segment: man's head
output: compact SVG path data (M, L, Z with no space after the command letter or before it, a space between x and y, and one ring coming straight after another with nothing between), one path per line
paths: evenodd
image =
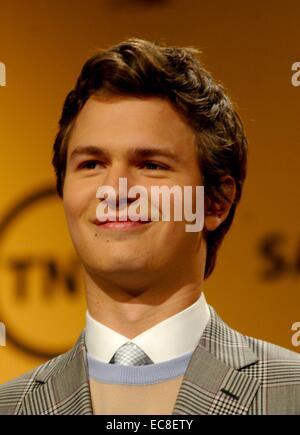
M54 147L53 164L56 172L58 193L64 200L66 213L74 244L87 268L108 270L112 256L117 255L110 267L121 270L126 268L144 268L144 273L158 271L160 266L173 265L174 270L197 257L200 244L204 238L207 248L205 270L205 279L209 276L214 268L217 251L232 222L241 194L246 174L247 143L241 122L223 89L201 65L196 49L167 47L136 39L131 39L107 50L100 51L86 62L75 87L66 98ZM204 185L206 200L204 232L198 235L184 232L184 223L168 222L155 222L127 235L104 233L89 225L97 204L96 191L101 184L117 185L118 177L127 177L132 185L143 185L148 189L153 185ZM176 155L177 160L157 155L147 159L139 152L143 148L158 148ZM79 154L77 149L91 145L102 150L98 155L90 153ZM142 165L146 160L157 163L156 170ZM103 257L99 264L95 258L96 253Z

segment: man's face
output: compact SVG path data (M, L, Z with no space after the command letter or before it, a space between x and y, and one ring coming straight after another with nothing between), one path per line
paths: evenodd
M87 102L78 116L71 135L68 146L67 164L63 195L65 211L73 243L87 271L103 280L125 280L128 286L139 288L148 280L178 279L178 274L189 273L189 268L199 264L201 233L185 232L186 221L154 221L124 228L113 228L108 225L99 225L96 221L96 209L100 201L95 195L99 187L105 185L112 186L118 194L119 178L127 178L128 188L137 185L144 186L150 194L151 186L193 186L202 185L198 164L194 132L176 111L170 103L158 98L139 99L132 97L116 97L108 99L91 97Z

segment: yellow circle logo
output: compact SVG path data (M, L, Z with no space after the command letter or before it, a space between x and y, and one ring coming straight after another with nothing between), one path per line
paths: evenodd
M6 325L6 338L23 350L37 356L49 358L66 351L72 346L84 325L85 305L81 268L70 239L64 216L62 203L53 187L48 187L32 193L19 201L6 214L0 221L0 321Z

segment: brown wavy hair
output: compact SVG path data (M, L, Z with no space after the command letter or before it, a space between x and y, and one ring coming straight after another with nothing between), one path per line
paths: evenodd
M247 158L247 142L242 123L223 87L215 81L211 75L203 66L200 60L200 53L196 48L183 47L172 47L135 38L131 38L111 48L97 51L84 65L74 89L70 91L65 100L53 149L54 153L52 162L55 170L57 182L57 192L62 198L66 166L68 140L76 118L90 96L105 94L144 97L159 97L168 99L194 129L197 137L197 146L199 161L199 168L203 177L206 197L218 204L229 201L223 179L228 175L233 178L236 188L236 196L232 203L227 219L215 230L204 233L207 245L207 256L205 268L205 279L211 274L214 268L218 249L233 220L237 205L240 200L246 174Z

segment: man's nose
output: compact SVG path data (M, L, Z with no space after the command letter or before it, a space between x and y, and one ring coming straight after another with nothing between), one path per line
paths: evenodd
M132 186L136 185L137 181L133 174L131 173L130 169L126 164L122 163L117 163L112 165L106 172L104 179L102 181L102 185L109 186L113 188L116 194L116 202L118 207L121 202L127 201L128 204L134 200L129 198L128 197L128 192Z

